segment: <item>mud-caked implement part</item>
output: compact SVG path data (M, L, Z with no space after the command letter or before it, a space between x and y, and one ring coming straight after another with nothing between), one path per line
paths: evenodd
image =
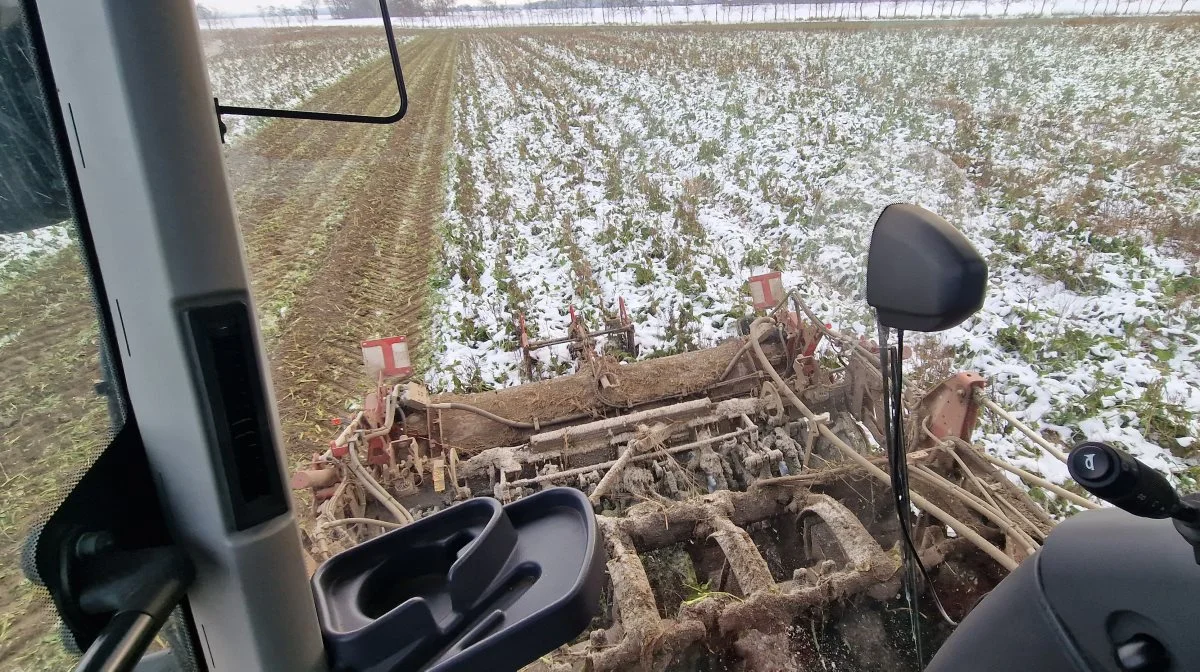
M848 472L830 473L801 487L773 487L742 493L725 491L674 504L645 503L628 509L623 515L599 518L608 551L609 589L604 609L587 635L542 660L541 669L568 669L584 660L592 670L687 669L687 661L706 655L745 670L821 669L821 641L833 631L852 632L866 644L863 651L826 651L827 663L839 662L837 669L883 669L859 664L873 657L896 661L907 656L902 624L889 622L888 613L899 590L898 532L885 490L870 480ZM963 540L925 533L920 553L950 607L965 611L1004 575L995 565L976 563ZM953 565L953 571L939 572L945 562Z
M715 655L728 670L881 669L870 660L897 661L890 669L915 668L897 579L901 539L884 457L879 447L882 390L878 346L825 325L793 294L788 305L752 322L749 336L703 350L626 363L594 350L577 372L491 392L431 395L419 383L377 387L327 450L294 476L293 486L311 489L316 521L307 532L316 559L413 522L464 499L488 495L508 504L560 485L581 490L597 514L609 556L607 598L588 635L534 665L552 669L690 669ZM986 381L967 371L951 377L905 408L913 502L921 510L912 535L943 604L957 618L1044 541L1055 521L1001 471L1036 479L970 444ZM1048 491L1086 507L1087 499L1039 479ZM933 645L946 633L930 624Z

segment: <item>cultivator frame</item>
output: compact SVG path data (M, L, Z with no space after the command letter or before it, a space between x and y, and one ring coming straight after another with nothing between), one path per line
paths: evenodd
M883 456L872 448L880 434L882 387L876 345L822 323L795 293L752 323L748 337L705 350L622 365L593 351L595 336L634 333L621 301L617 328L590 333L573 311L569 336L530 344L522 327L522 350L528 362L528 348L571 343L581 365L576 373L487 393L430 396L419 383L377 387L327 450L293 478L293 487L312 489L316 522L308 532L314 555L323 556L472 496L489 494L507 503L559 484L582 489L597 508L608 549L611 601L591 633L538 664L548 669L569 669L584 659L596 671L646 665L656 670L700 652L721 651L751 669L789 669L764 651L791 651L793 662L810 654L797 648L796 629L822 613L823 627L881 618L879 605L897 593L900 539ZM922 512L914 536L927 567L954 562L953 572L932 570L935 584L949 586L960 617L981 595L1039 546L1055 521L997 469L1037 479L969 443L982 406L996 410L983 393L985 379L963 371L908 404L906 427L913 501ZM716 588L685 600L665 599L670 576L648 559L664 554L691 568L694 583ZM1095 507L1091 501L1039 479L1037 484L1081 506Z
M605 328L593 331L589 329L573 304L568 306L569 322L567 336L534 341L530 341L524 312L518 314L517 330L524 372L527 380L535 380L533 351L557 345L567 344L569 353L576 364L577 369L595 360L598 355L595 347L597 338L605 336L618 336L617 348L635 358L638 352L634 325L628 314L625 299L619 296L616 318L606 321Z

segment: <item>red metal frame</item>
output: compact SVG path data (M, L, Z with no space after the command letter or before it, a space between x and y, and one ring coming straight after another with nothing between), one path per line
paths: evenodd
M962 371L942 382L927 394L918 405L916 415L918 422L927 423L929 431L939 439L955 436L965 441L969 441L976 425L979 411L974 392L985 387L987 382L980 374L970 371ZM927 447L931 442L923 431L918 430L917 442L920 447Z
M782 292L777 297L771 287L772 281L778 280L782 285L782 274L778 271L773 271L768 273L751 276L749 281L752 286L752 298L753 296L753 285L757 284L760 286L763 297L762 301L754 301L753 304L756 309L761 310L766 310L775 307L785 296L787 292Z
M376 437L368 440L367 463L371 465L388 465L391 461L388 449L388 441L386 437Z
M629 317L626 303L623 297L618 297L618 319L620 323L618 327L590 331L573 304L568 305L569 324L567 336L539 341L530 341L524 314L519 312L517 322L519 346L521 350L523 363L527 378L532 380L534 376L532 351L542 348L560 344L569 344L572 355L577 361L585 362L595 358L594 339L600 336L605 336L624 332L630 346L634 345L635 329Z
M372 348L380 348L382 354L383 366L380 372L383 376L390 377L398 376L405 377L412 375L413 369L410 363L397 363L392 345L407 342L406 336L399 336L361 341L361 347L364 351L364 365L366 365L366 350Z

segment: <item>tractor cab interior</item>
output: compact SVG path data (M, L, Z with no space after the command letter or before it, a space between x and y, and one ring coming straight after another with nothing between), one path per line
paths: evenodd
M836 118L873 107L854 98L892 85L861 71L843 81L798 73L858 38L824 22L810 34L828 45L770 66L749 51L815 48L757 27L739 52L716 27L560 32L493 27L509 10L384 1L258 8L263 25L240 29L202 4L0 0L0 311L14 316L0 335L3 486L0 651L4 669L153 670L805 670L1187 670L1200 660L1200 643L1190 634L1200 583L1200 504L1191 495L1195 353L1193 272L1181 247L1088 233L1103 263L1134 254L1137 267L1047 279L1030 249L1079 227L1027 233L1022 197L993 198L1004 157L928 143L901 162L924 165L963 200L862 197L861 180L825 201L832 173L809 196L785 199L776 167L741 185L749 158L778 133L751 128L756 105L803 81L789 103L847 95L843 111L784 125L834 143ZM703 97L706 86L749 88L741 102L684 110L635 98L639 83ZM1101 337L1066 326L1039 351L1037 301L1112 322ZM1137 385L1138 394L1053 367L1068 354ZM871 131L889 147L941 125L894 118ZM536 24L594 8L532 3L509 17ZM956 143L975 129L953 99L937 100L927 112L950 115ZM670 180L626 163L676 161L674 151L698 154ZM1153 290L1174 307L1150 323L1136 294ZM780 162L799 172L824 162L816 145ZM1116 428L1112 405L1091 398L1097 388L1137 412ZM886 165L846 154L833 174ZM653 70L690 54L698 60L669 76ZM688 10L697 3L661 3L659 21ZM608 41L651 49L645 64ZM842 233L823 242L812 229L820 222ZM744 69L717 67L721 50ZM722 127L723 145L700 137ZM759 88L762 72L785 83ZM1172 451L1146 448L1169 437Z

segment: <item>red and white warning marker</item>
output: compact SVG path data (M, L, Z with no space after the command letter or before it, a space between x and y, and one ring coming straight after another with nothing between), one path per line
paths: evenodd
M749 277L749 281L754 309L763 310L774 308L785 296L781 272L776 271Z
M364 366L368 375L373 378L380 376L388 377L409 376L413 373L405 335L386 338L368 340L361 343Z

